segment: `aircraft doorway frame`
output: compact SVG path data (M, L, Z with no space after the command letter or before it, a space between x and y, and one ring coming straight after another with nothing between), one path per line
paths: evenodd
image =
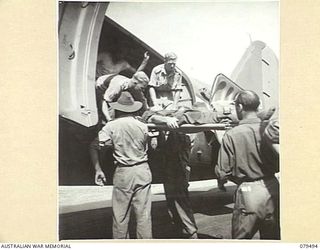
M98 48L101 30L104 19L105 13L109 3L79 3L69 3L59 2L59 13L59 114L63 117L76 122L87 127L95 126L98 121L95 93L95 76Z

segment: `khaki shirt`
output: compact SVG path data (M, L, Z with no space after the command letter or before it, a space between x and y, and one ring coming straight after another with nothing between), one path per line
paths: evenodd
M251 181L275 175L275 169L274 163L267 161L267 157L263 155L261 146L262 138L262 134L265 128L266 124L262 122L259 118L249 119L241 120L238 126L226 132L222 140L221 148L219 152L217 165L215 171L219 179L224 179L228 178L238 184L239 184L245 181Z
M167 99L171 101L173 101L173 95L175 91L181 91L182 89L182 73L176 68L174 72L167 74L163 64L157 66L152 70L150 78L149 86L154 88L158 99Z
M135 165L144 162L148 161L147 153L148 129L147 125L141 122L133 117L122 117L109 122L102 128L102 129L99 133L99 146L112 146L114 151L113 150L113 155L116 161L122 165L129 166Z
M118 99L121 94L122 91L124 91L128 90L129 82L130 79L124 76L120 75L116 75L110 82L108 86L105 86L104 81L109 77L113 75L114 74L108 74L110 75L105 75L98 78L96 82L96 87L101 93L105 93L103 95L103 99L108 102L112 102Z

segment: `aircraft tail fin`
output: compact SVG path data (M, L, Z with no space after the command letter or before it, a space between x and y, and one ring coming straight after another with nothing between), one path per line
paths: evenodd
M279 90L278 77L278 60L275 54L264 42L260 41L253 41L243 55L231 75L231 79L236 83L242 87L242 88L255 91L260 97L262 101L262 108L278 107L278 94Z

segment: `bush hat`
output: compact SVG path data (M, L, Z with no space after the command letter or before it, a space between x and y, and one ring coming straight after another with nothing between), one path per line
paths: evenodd
M142 103L138 101L134 101L133 97L132 96L129 92L125 91L123 91L117 101L115 102L110 103L110 105L113 109L121 111L126 113L130 113L135 112L141 109L143 104Z

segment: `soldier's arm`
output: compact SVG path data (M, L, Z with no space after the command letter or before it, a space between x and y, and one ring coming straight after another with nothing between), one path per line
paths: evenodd
M137 71L141 71L144 70L148 62L150 57L148 52L146 52L144 53L144 57L143 61L142 61L140 66L138 67Z
M263 137L263 138L266 142L273 150L275 152L278 154L279 154L280 147L279 142L279 125L278 120L272 120L274 121L270 121L264 132Z
M158 115L153 115L152 117L151 115L150 121L151 123L160 124L164 124L168 126L168 127L173 129L175 128L179 128L178 121L178 119L174 117L169 117Z
M111 148L113 146L112 139L110 136L110 131L107 123L104 128L98 133L98 135L90 145L90 155L93 166L94 164L95 172L95 183L100 186L103 186L106 181L106 177L103 171L102 170L99 160L99 153L98 151L103 147Z
M108 87L103 96L105 101L108 102L113 102L116 97L120 95L124 84L125 84L125 82L121 84L117 83L119 82L111 81ZM118 77L117 75L116 77Z
M166 125L170 128L177 128L179 127L178 120L177 118L160 115L152 111L147 111L143 114L142 119L145 123L152 123L162 125Z
M153 106L157 106L158 103L157 102L156 93L154 87L149 87L149 92L150 98L152 102Z
M98 134L99 144L100 147L109 147L107 148L113 147L113 142L111 136L110 128L109 127L109 123L107 123L99 132Z
M104 115L107 121L111 121L112 120L109 110L107 102L104 100L103 99L102 106L102 112Z
M94 167L95 171L95 183L100 186L103 186L106 181L106 177L103 171L102 170L99 160L99 149L100 151L99 140L97 136L91 143L89 149L91 161Z
M224 182L226 182L229 177L230 177L232 173L232 169L234 168L235 162L233 149L230 137L226 134L225 134L222 140L221 146L219 151L217 164L215 168L215 172L217 176L219 181Z
M151 72L149 84L148 83L149 91L150 98L152 102L153 107L154 106L157 106L158 104L157 100L155 87L157 86L157 82L156 71L155 73L156 69L157 68L153 68L152 72Z

